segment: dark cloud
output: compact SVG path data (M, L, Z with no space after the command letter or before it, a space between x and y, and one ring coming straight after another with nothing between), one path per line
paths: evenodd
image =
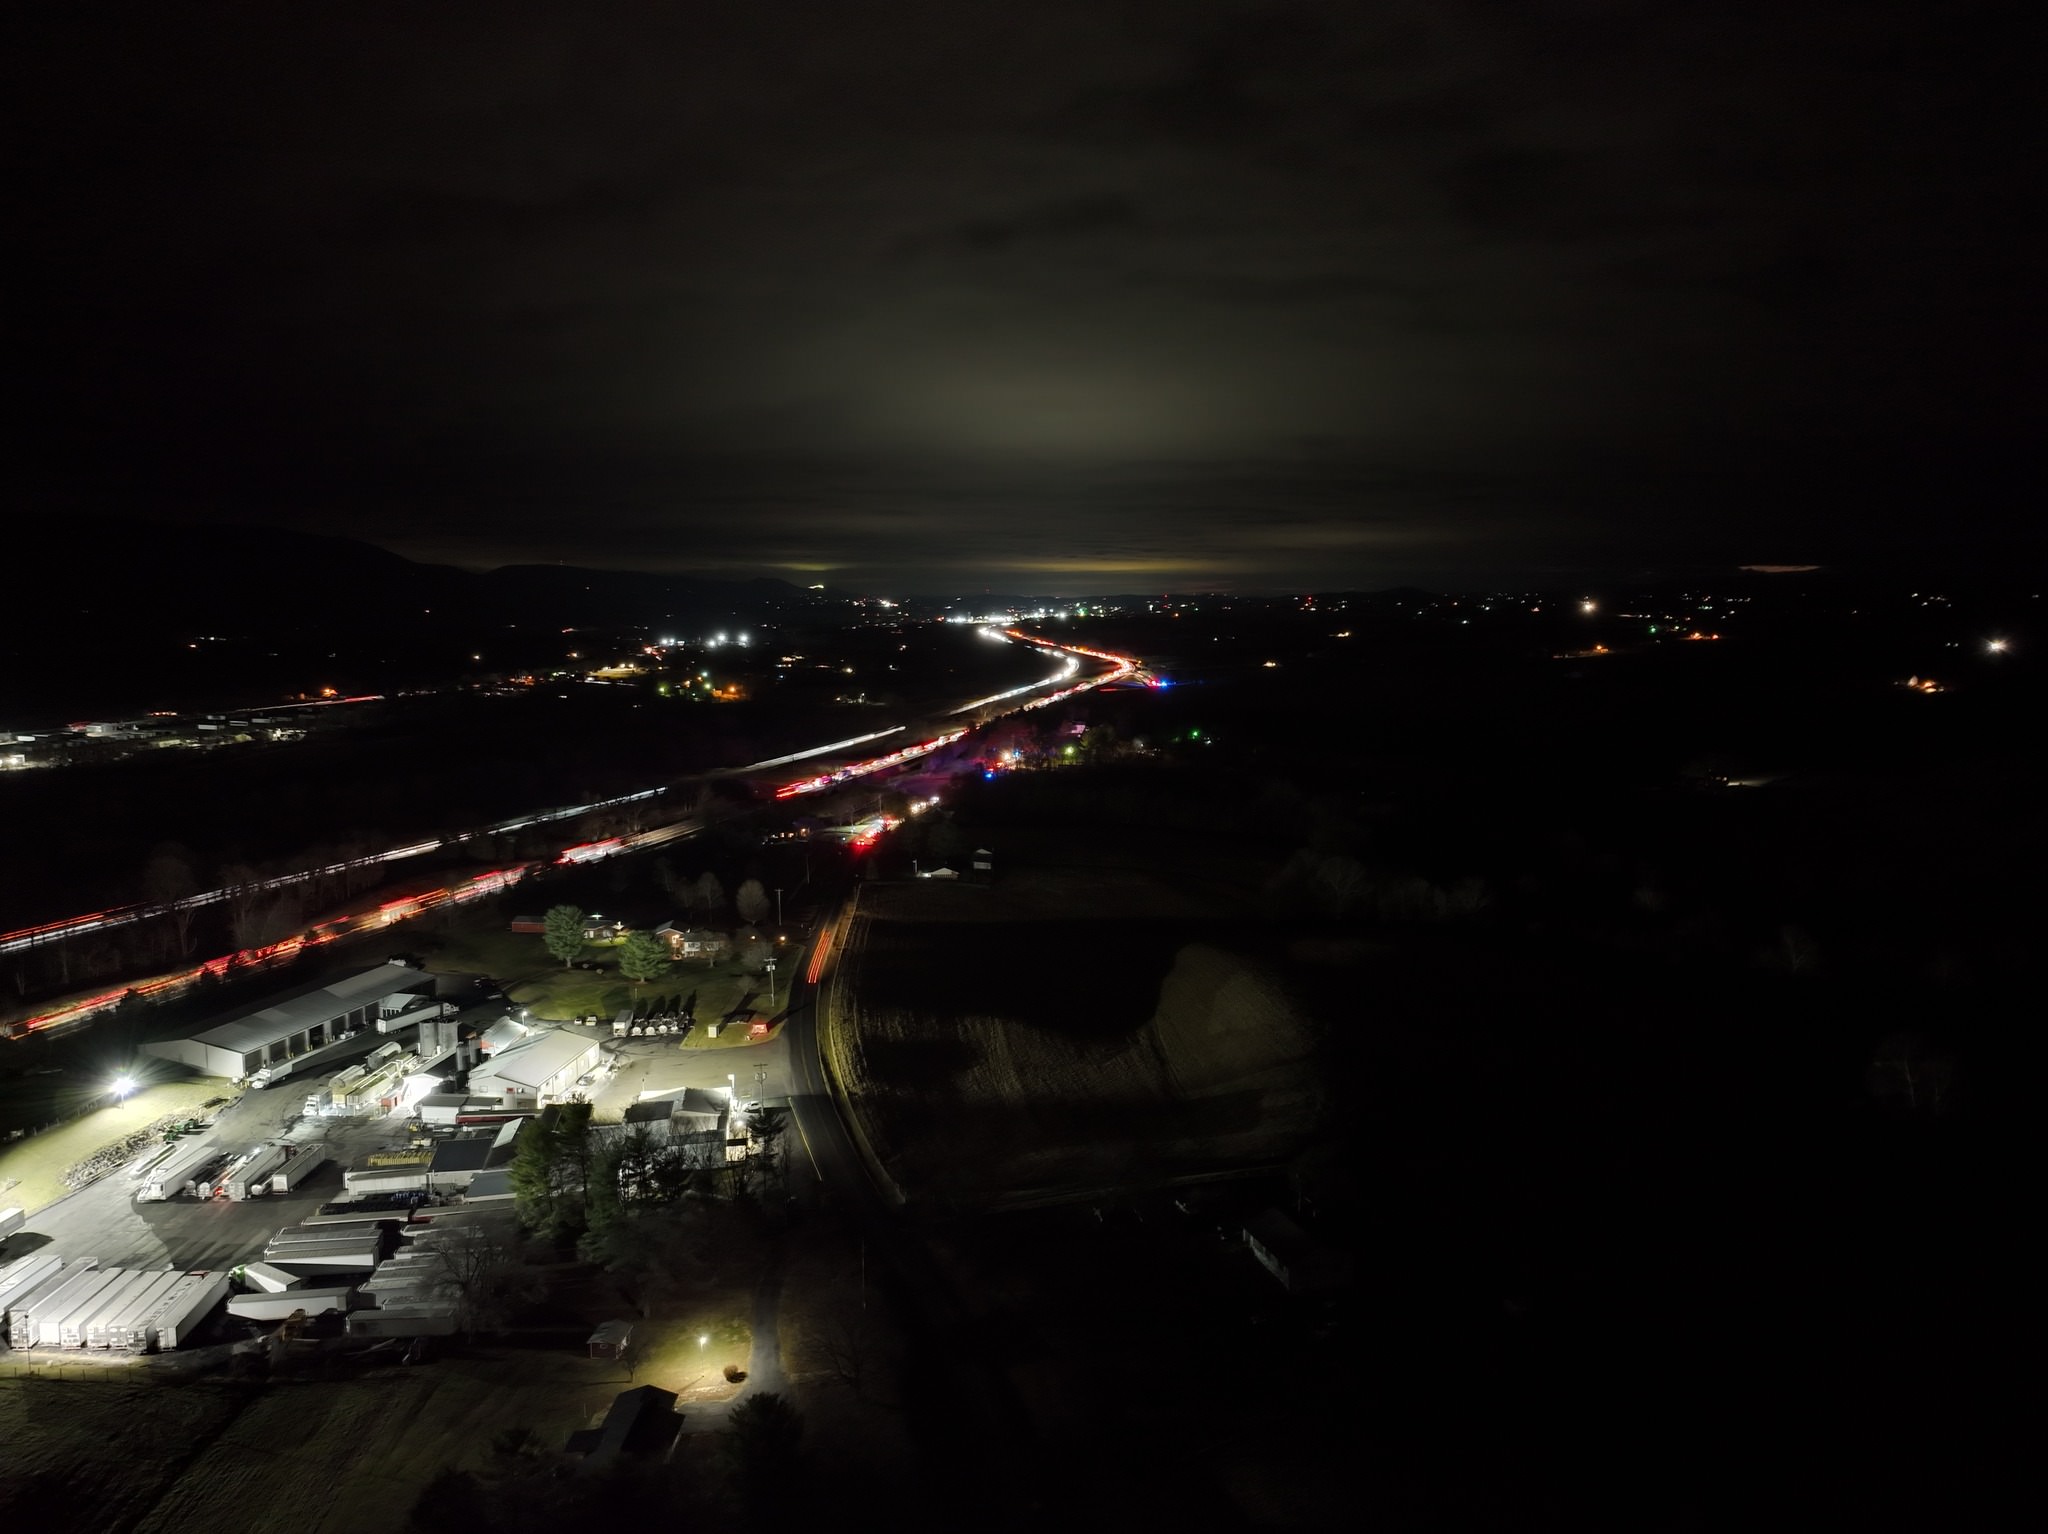
M2012 504L1990 488L2025 460L2038 404L2024 55L1995 7L1748 2L1689 9L1577 0L1402 0L1356 8L1198 0L973 9L935 0L859 6L432 8L325 16L295 8L216 20L169 7L47 8L17 20L18 376L33 381L16 476L31 504L346 527L469 564L541 556L736 571L829 570L906 588L993 566L1099 590L1151 571L1177 583L1364 581L1729 548L1770 524L1832 558L1861 541L2004 535Z

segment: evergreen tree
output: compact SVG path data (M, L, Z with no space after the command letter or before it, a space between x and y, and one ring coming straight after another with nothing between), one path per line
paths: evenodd
M544 943L549 953L569 967L584 951L585 912L575 905L565 904L549 908L544 917Z
M619 965L622 976L636 984L659 978L666 972L669 964L668 950L663 940L651 932L633 931L627 937L619 952Z

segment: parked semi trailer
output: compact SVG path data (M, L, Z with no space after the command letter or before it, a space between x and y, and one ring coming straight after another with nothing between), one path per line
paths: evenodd
M328 1157L303 1149L272 1176L270 1191L274 1194L293 1192L328 1164Z
M272 1177L287 1164L295 1148L285 1142L269 1142L252 1149L238 1164L231 1168L224 1179L225 1189L229 1198L237 1202L264 1195L269 1191Z
M425 1192L430 1184L430 1172L424 1167L350 1170L344 1174L345 1189L353 1196L384 1193Z
M98 1349L108 1348L115 1325L147 1296L164 1288L163 1280L170 1275L170 1270L130 1270L122 1283L106 1291L99 1306L78 1328L77 1346Z
M173 1291L169 1302L149 1322L144 1347L167 1351L178 1347L196 1332L227 1293L230 1282L228 1272L221 1271L188 1275L196 1281L188 1289Z
M289 1271L294 1265L310 1260L320 1260L329 1254L355 1252L366 1254L370 1260L364 1266L373 1266L391 1251L393 1237L389 1231L374 1228L367 1230L348 1228L316 1228L310 1231L291 1229L281 1231L266 1244L261 1261L282 1265Z
M349 1310L354 1286L330 1286L295 1290L274 1294L249 1294L230 1297L227 1303L228 1313L239 1318L258 1321L282 1321L301 1310L309 1317L333 1311Z
M182 1270L166 1270L131 1306L113 1319L108 1328L107 1343L110 1349L137 1353L145 1349L147 1331L157 1315L179 1294L194 1285L196 1275Z
M138 1318L151 1312L164 1295L184 1279L185 1275L174 1268L147 1273L147 1282L129 1293L120 1307L104 1315L88 1332L86 1343L89 1348L125 1348Z
M184 1193L190 1184L206 1175L220 1162L225 1153L217 1146L205 1143L181 1144L147 1170L136 1195L137 1201L161 1201L177 1197Z
M349 1336L390 1337L452 1335L456 1329L456 1315L452 1306L422 1306L399 1309L376 1309L356 1310L347 1314L346 1329Z
M375 1269L382 1254L382 1242L345 1241L266 1248L263 1260L290 1272L306 1269Z
M6 1321L13 1308L25 1302L60 1275L64 1266L62 1259L55 1252L41 1251L20 1257L0 1268L0 1336L6 1336Z
M319 1243L346 1240L371 1240L387 1238L396 1232L396 1224L384 1220L367 1219L348 1222L290 1226L279 1229L271 1239L272 1244Z
M125 1285L131 1275L129 1271L118 1269L101 1269L96 1276L97 1281L75 1292L60 1306L55 1306L38 1318L36 1334L32 1346L58 1348L79 1346L78 1328L97 1311L106 1296Z
M53 1320L68 1312L69 1307L104 1285L105 1277L98 1269L97 1259L84 1259L66 1272L59 1281L42 1290L27 1303L11 1311L9 1319L9 1344L18 1350L38 1345L40 1322Z
M424 1193L417 1191L403 1191L394 1193L367 1194L360 1197L323 1204L316 1214L305 1217L300 1223L305 1226L342 1223L368 1218L408 1222L425 1198Z
M234 1271L234 1277L254 1291L278 1293L303 1285L305 1281L302 1276L289 1273L270 1264L259 1261L247 1264Z
M147 1270L118 1270L111 1270L114 1279L87 1303L74 1310L59 1323L55 1345L66 1348L83 1348L88 1346L90 1328L100 1325L152 1276Z
M18 1207L0 1208L0 1249L4 1249L7 1239L25 1226L26 1214L24 1210Z

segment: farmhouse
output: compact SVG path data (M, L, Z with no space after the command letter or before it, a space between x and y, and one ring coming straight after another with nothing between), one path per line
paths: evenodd
M732 946L728 934L705 928L676 928L673 923L664 923L655 929L655 934L667 944L671 959L720 960L730 956Z

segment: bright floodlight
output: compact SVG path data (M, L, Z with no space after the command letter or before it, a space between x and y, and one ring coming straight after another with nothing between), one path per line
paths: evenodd
M2009 647L2009 641L2002 638L1994 638L1986 642L1986 648L1990 653L1999 654L2005 653Z
M136 1088L136 1083L132 1077L124 1075L115 1079L110 1085L110 1091L118 1098L124 1098L132 1093Z
M1580 603L1581 611L1585 613L1591 613L1597 610L1597 603L1592 599L1585 599Z

